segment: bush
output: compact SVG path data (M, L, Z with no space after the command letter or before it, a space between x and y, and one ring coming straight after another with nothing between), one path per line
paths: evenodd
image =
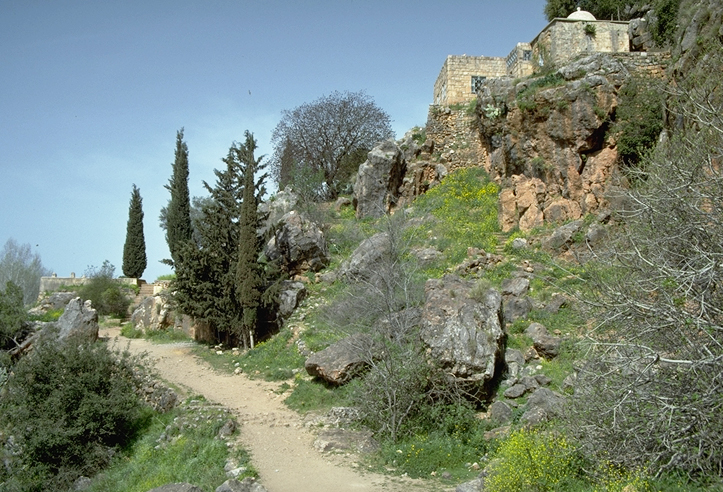
M564 436L537 430L528 430L522 429L514 432L502 442L488 468L490 475L485 481L485 490L492 492L515 492L525 490L544 492L545 491L560 490L560 485L569 480L576 480L581 470L573 448Z
M127 353L116 354L103 344L79 344L73 339L61 344L53 338L39 341L31 355L25 357L16 364L7 382L1 406L4 435L12 435L17 452L5 456L6 466L0 469L0 478L7 484L14 484L21 490L64 490L81 475L89 476L108 464L114 451L128 444L150 410L142 405L137 393L138 381L133 372L138 361Z
M119 282L114 279L114 275L115 267L106 260L99 269L92 266L87 269L85 275L90 279L89 282L81 287L78 293L81 298L85 300L90 300L93 308L96 309L99 315L111 315L120 318L124 318L127 314L131 301L125 288Z
M8 280L5 290L0 292L0 349L7 350L16 346L19 339L27 328L26 324L27 316L23 303L23 290L12 282Z

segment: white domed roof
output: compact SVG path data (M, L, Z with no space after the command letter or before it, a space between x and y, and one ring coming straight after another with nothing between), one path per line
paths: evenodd
M596 21L596 19L593 14L587 11L582 10L578 7L577 11L570 14L567 18L571 20Z

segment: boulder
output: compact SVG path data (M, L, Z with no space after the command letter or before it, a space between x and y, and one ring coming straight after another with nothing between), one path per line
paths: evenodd
M307 291L305 285L301 282L286 280L282 282L282 283L279 295L279 314L284 318L288 318L295 310L306 295Z
M313 444L314 448L321 452L353 452L367 454L375 452L379 449L379 444L374 440L372 431L367 429L362 429L356 430L341 428L328 428L319 432L317 438Z
M505 425L512 421L513 417L512 408L506 403L502 401L496 401L488 408L488 417L494 424L499 425Z
M281 218L279 226L274 235L265 246L265 255L272 260L279 260L283 269L292 276L302 274L308 271L319 271L329 263L330 259L326 240L322 231L315 223L309 220L302 214L296 211L290 211Z
M97 341L99 329L97 311L91 307L90 301L83 302L80 297L74 297L67 305L63 313L55 324L59 330L58 337L61 341L71 337L80 337L89 341L93 342Z
M562 340L558 337L550 336L545 326L539 323L531 323L524 333L533 340L533 345L537 353L546 359L552 359L559 355Z
M340 268L340 275L348 280L369 280L378 269L374 267L381 262L386 255L390 254L392 245L388 233L383 232L376 234L362 242L354 251L348 259L343 262Z
M526 409L520 420L521 422L531 426L538 425L554 417L562 416L565 400L564 396L546 388L537 388L530 396L527 401Z
M402 184L406 168L404 156L402 151L393 140L387 140L379 144L369 152L367 160L359 166L357 177L354 187L353 199L357 218L374 217L379 217L388 213L395 204L399 194L399 188Z
M348 382L355 376L368 367L370 359L376 350L372 337L366 334L357 333L331 345L325 349L310 356L305 363L305 368L308 374L322 379L334 385L342 385Z
M505 337L502 327L502 308L501 295L495 289L490 289L478 299L474 299L469 295L476 284L472 281L464 280L452 275L447 275L441 279L429 279L425 286L426 299L423 308L420 335L432 359L450 375L459 380L480 383L488 383L495 375L496 368L502 361Z
M484 491L484 478L480 477L471 481L462 483L455 488L455 492L480 492Z
M134 328L145 332L154 331L165 330L174 326L175 322L175 316L169 301L169 296L165 291L156 295L147 297L143 300L133 312L131 316L131 323Z
M573 241L574 234L580 231L583 224L583 220L575 220L557 228L553 232L549 237L542 239L541 246L548 251L560 251L566 249Z
M149 490L148 492L204 492L201 488L188 483L171 483L173 484L168 484L155 488Z
M503 280L500 289L503 296L511 295L512 296L521 296L527 294L529 290L530 284L529 279L521 277L514 277Z
M265 237L267 233L276 229L282 222L284 216L295 209L300 199L299 195L292 190L288 185L285 189L278 192L268 201L260 203L258 207L258 211L261 216L265 218L260 228L259 233L260 237Z
M511 324L516 320L522 318L526 318L532 309L533 305L532 302L528 296L519 297L511 296L506 296L504 300L504 324Z
M228 480L214 490L216 492L267 492L267 490L252 477L248 477L240 481L236 479L232 479Z

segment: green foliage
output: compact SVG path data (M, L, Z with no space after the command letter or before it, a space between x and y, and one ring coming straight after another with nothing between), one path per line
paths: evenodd
M156 415L143 432L143 436L118 457L104 473L94 478L88 492L144 492L168 483L189 482L204 490L212 491L227 479L224 465L229 458L239 465L249 468L240 477L255 476L255 471L249 462L250 456L242 449L228 448L226 441L217 438L218 430L229 417L223 409L211 405L198 396L186 400L181 406L166 414Z
M587 23L586 25L585 23L583 30L585 34L591 37L595 37L596 35L596 28L595 24L593 24Z
M0 291L9 280L21 288L23 295L23 302L26 306L35 302L38 297L41 277L50 275L51 271L43 266L40 256L36 253L32 253L30 244L19 245L14 239L9 238L0 252Z
M235 284L237 301L242 311L239 336L243 342L244 347L253 347L257 328L259 310L264 287L263 267L258 260L263 246L257 235L259 220L257 206L260 199L255 193L254 174L259 169L260 159L255 159L254 152L257 146L256 142L251 133L246 131L246 140L240 151L244 165L243 176L244 184L243 199L240 210L239 232L237 261L235 267Z
M10 281L7 281L4 291L0 291L0 350L7 350L15 347L27 330L26 322L28 317L23 304L23 293L19 286Z
M165 188L172 194L167 206L162 209L160 216L161 227L165 229L167 242L172 258L167 263L174 265L180 260L180 249L192 240L193 232L190 215L191 204L188 186L189 168L187 144L183 140L184 128L177 132L175 156L171 178Z
M9 464L0 471L7 484L17 484L21 490L64 490L80 475L90 476L107 465L113 450L121 449L129 443L151 411L140 403L137 393L139 385L135 371L139 362L126 352L121 354L113 353L105 344L83 344L71 339L63 343L54 340L41 340L30 355L23 358L13 367L1 405L5 435L13 435L23 453L6 457Z
M64 308L58 308L60 309L50 310L42 314L36 315L28 315L28 319L31 321L35 321L50 322L57 321L60 317L64 311Z
M483 433L490 429L487 423L477 418L473 409L466 401L453 404L441 403L425 405L419 413L410 421L409 428L415 431L396 443L388 439L383 443L380 458L386 466L392 466L414 478L428 477L434 472L449 471L454 475L464 477L469 475L466 463L482 462L482 458L488 452L488 444Z
M171 281L175 279L177 274L173 273L169 273L171 274L166 274L160 275L156 278L155 282L164 281Z
M121 328L120 334L127 338L133 339L142 338L145 332L141 329L136 329L132 323L125 323Z
M351 404L349 393L354 387L355 383L353 382L343 386L335 386L326 384L322 381L311 381L298 377L293 388L293 392L283 402L292 409L298 412L323 411L335 406L346 406Z
M182 330L170 328L163 330L150 330L145 333L146 338L152 342L161 344L164 343L171 343L192 341L189 335Z
M650 30L656 45L662 47L673 43L677 26L678 12L680 4L680 0L658 0L654 2L653 9L656 15L656 22L650 26Z
M555 18L562 18L566 17L576 9L577 4L576 0L547 0L544 9L544 13L548 21L550 21Z
M203 201L202 213L204 218L198 225L198 244L188 242L180 251L181 262L176 267L176 277L172 284L176 300L182 312L209 324L215 333L216 340L231 345L240 342L246 346L251 345L250 335L255 331L262 328L257 321L264 318L258 314L265 309L272 309L274 281L279 277L272 264L261 264L259 257L260 246L255 238L256 208L261 195L265 192L263 174L255 183L253 172L261 168L253 155L256 144L251 134L247 132L247 141L241 145L234 143L223 160L226 165L225 170L214 170L217 179L214 187L204 181L204 186L211 195L209 200ZM262 295L249 304L240 294L253 291ZM240 260L247 269L248 274L242 273L237 277ZM244 200L248 205L246 215L242 216ZM239 227L240 222L246 226Z
M618 151L622 162L628 166L637 166L651 150L655 145L663 127L663 108L662 91L650 80L639 78L634 78L624 85L619 92L620 102L616 112L616 121L611 130L616 136Z
M293 377L293 370L303 368L305 359L299 353L291 339L292 335L290 330L284 329L277 335L267 341L257 344L253 349L246 352L238 359L241 368L251 376L258 374L268 380L286 380Z
M515 431L500 444L488 468L489 474L485 481L485 490L492 492L514 492L525 490L541 492L559 490L567 480L576 480L583 473L573 446L563 435L535 429L531 430L521 429Z
M439 184L417 199L414 208L424 213L428 213L437 219L429 228L427 223L421 227L432 231L431 241L446 254L448 261L452 264L458 264L466 255L468 247L478 247L489 251L495 248L497 240L495 234L498 230L497 207L498 186L490 182L483 168L464 168L450 174ZM415 234L422 234L420 229Z
M93 266L88 267L85 274L89 281L78 289L78 295L85 300L90 300L93 308L96 309L99 315L111 315L119 318L123 318L127 316L127 312L131 302L127 292L123 285L114 279L115 267L106 259L101 267L97 268Z
M142 199L139 190L134 183L129 208L129 216L127 224L126 238L123 251L123 262L122 271L125 276L131 278L140 278L145 270L147 265L146 247L143 229L143 220Z

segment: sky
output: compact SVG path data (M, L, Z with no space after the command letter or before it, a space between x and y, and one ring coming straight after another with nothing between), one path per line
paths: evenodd
M158 1L0 0L0 249L10 237L39 254L45 266L60 276L79 275L109 259L120 276L132 186L138 186L143 199L144 227L148 265L143 277L150 282L173 271L159 261L170 256L157 216L170 197L165 187L171 174L177 130L184 128L189 154L191 196L205 196L202 181L214 184L214 173L233 142L243 140L246 129L255 134L259 154L272 155L271 134L284 112L336 91L363 91L390 116L397 138L416 125L424 126L437 76L447 55L506 56L518 42L530 42L545 25L544 0L314 0Z

